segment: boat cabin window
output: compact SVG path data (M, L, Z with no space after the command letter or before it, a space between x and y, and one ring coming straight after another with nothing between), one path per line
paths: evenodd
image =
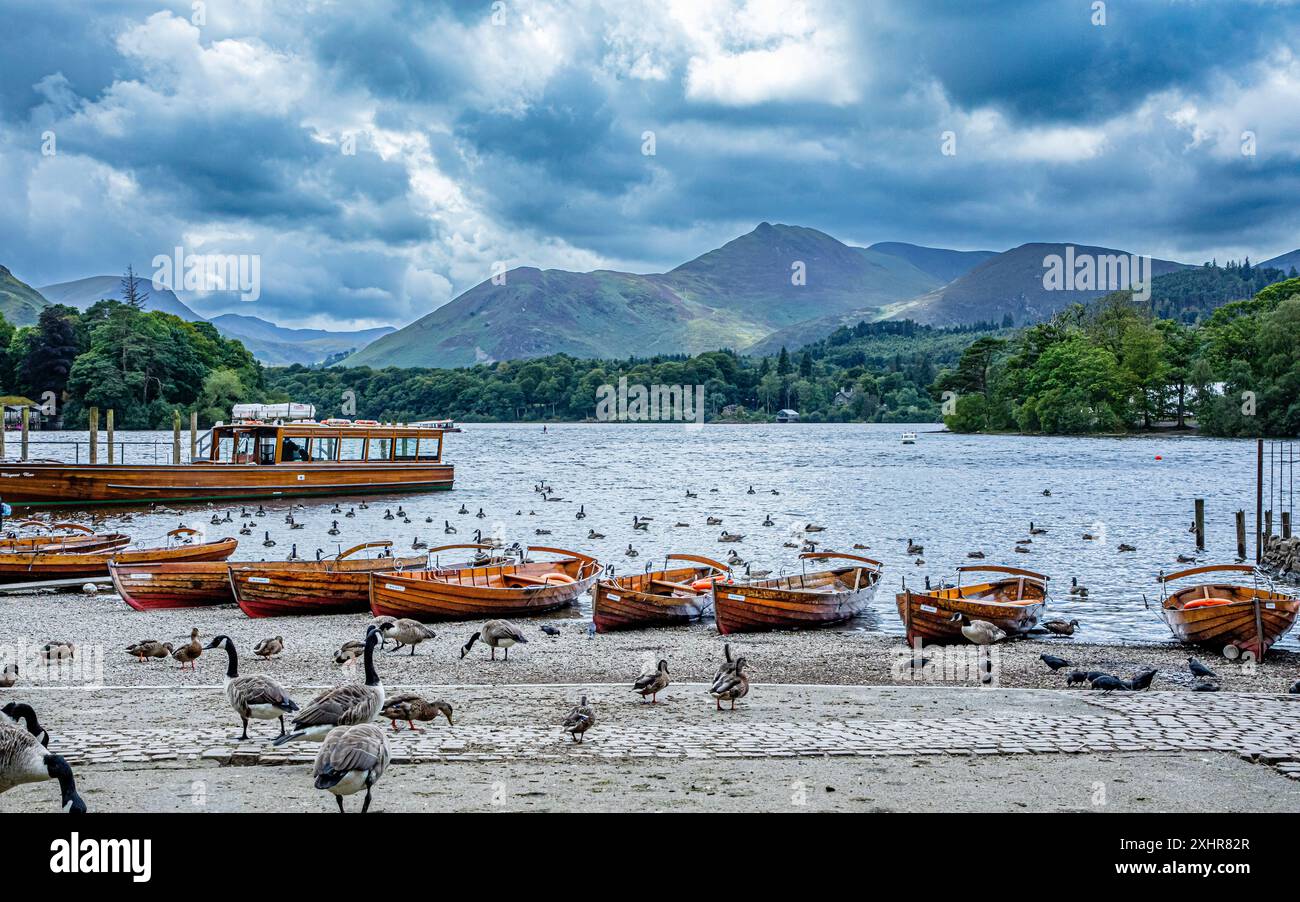
M339 447L339 455L338 459L341 461L359 461L363 459L364 455L364 439L359 437L344 437L340 440Z
M234 446L234 437L229 434L224 434L219 437L217 441L214 460L229 462L233 460Z
M368 440L368 452L367 459L373 461L386 461L392 459L393 439L389 438L372 438Z
M440 447L441 441L440 437L421 437L419 440L419 446L418 459L423 460L430 460L437 461L440 457Z
M308 438L300 436L286 436L282 439L280 458L281 462L293 462L309 460L307 449Z
M262 465L275 465L275 459L276 442L274 434L258 436L258 451L257 462Z
M253 433L247 431L237 432L233 462L238 463L252 463L254 460L254 437Z
M338 438L332 437L312 437L310 447L310 455L312 461L331 461L337 458Z

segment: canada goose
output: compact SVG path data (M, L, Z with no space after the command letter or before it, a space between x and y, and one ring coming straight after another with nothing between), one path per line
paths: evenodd
M1086 532L1081 535L1083 540L1091 541L1096 539L1095 535Z
M739 556L735 549L729 549L727 563L732 566L735 567L746 564L745 560Z
M1291 685L1288 690L1288 694L1300 694L1300 679L1297 682Z
M254 654L265 659L278 655L284 650L284 641L282 636L275 636L277 637L260 640L254 647Z
M1197 560L1193 555L1179 554L1176 557L1177 562L1184 564L1193 563Z
M306 524L296 521L290 513L288 519L290 529L295 530L304 528Z
M1043 627L1054 634L1066 636L1071 636L1079 625L1078 619L1072 619L1068 621L1061 619L1053 619L1042 623Z
M669 671L666 659L661 659L653 671L644 672L634 683L633 691L640 693L644 703L646 696L650 696L652 704L657 702L657 693L666 689L669 684Z
M816 525L811 523L809 523L804 526L804 532L821 532L826 530L825 526Z
M321 741L336 726L367 724L373 720L383 705L385 695L383 685L374 666L373 652L380 639L379 630L372 626L367 629L363 654L365 673L365 684L348 684L335 687L321 693L292 719L294 732L277 738L274 743L279 745L302 738L312 741Z
M6 721L16 724L21 720L27 732L38 740L43 747L48 747L50 738L48 732L40 725L35 712L30 705L23 703L10 702L0 709L0 722Z
M580 505L579 510L575 514L575 518L580 520L586 518L585 505Z
M911 555L919 555L924 553L924 546L916 544L913 539L909 538L906 554Z
M457 512L460 515L464 515L469 513L468 509L464 503L460 507Z
M1195 677L1210 678L1217 678L1217 674L1207 666L1194 657L1188 657L1188 669Z
M60 785L62 810L67 813L84 814L87 810L85 804L77 792L73 773L65 758L48 752L35 737L16 725L0 722L0 794L19 785L57 779Z
M367 813L372 799L371 792L384 773L391 759L391 754L385 732L377 725L368 722L335 727L328 732L317 755L313 771L315 788L328 791L335 795L340 813L344 813L343 797L365 790L361 813Z
M649 527L649 522L642 520L635 514L633 518L632 528L635 530L648 531Z
M1122 543L1117 547L1120 552L1134 552L1138 549L1134 546L1128 544Z
M505 660L508 660L509 648L516 644L527 644L527 640L520 629L508 621L502 620L490 620L485 623L481 630L472 634L466 644L462 647L461 654L462 659L468 654L475 641L481 641L491 649L491 659L495 661L495 652L498 647L505 649Z
M451 525L449 521L444 520L444 534L456 534L457 531L456 528Z
M288 695L280 684L271 678L261 675L239 676L236 649L231 639L224 635L218 635L207 645L207 649L223 648L228 654L228 664L225 680L225 689L230 705L241 718L243 729L240 740L248 740L247 726L250 718L266 720L280 719L280 737L285 737L284 715L299 711L299 706Z
M301 559L297 551L296 543L291 544L291 551L285 560L292 561L297 561Z
M1030 521L1029 526L1029 535L1042 535L1047 533L1047 529L1036 527L1033 521Z
M391 521L395 519L391 509L386 509L383 518L386 521Z
M597 532L593 529L589 529L589 532L587 538L590 540L597 540L606 538L605 535Z
M571 736L573 742L582 742L581 737L593 726L596 721L594 710L588 705L587 696L583 695L579 704L572 709L561 726L561 732L568 732Z
M56 640L43 645L38 653L42 661L47 665L66 659L75 659L75 646L71 642Z
M679 521L674 524L674 528L689 528L690 524L683 521Z
M173 653L173 644L150 639L137 642L126 648L127 653L137 658L140 663L144 663L147 658L166 658Z
M765 518L761 525L765 527L770 527L775 525L775 521L772 520L772 519L769 513Z
M475 516L475 517L479 519L483 519L487 516L482 508L479 508Z
M969 551L966 556L969 559L985 559L985 554L981 551Z
M344 515L345 518L355 518L356 514L355 512L355 508L350 508Z
M1071 587L1069 591L1069 595L1080 597L1088 597L1089 591L1086 586L1079 585L1076 577L1071 577Z
M331 536L335 536L340 535L340 530L338 526L337 520L333 520L331 527L326 533Z
M639 553L630 543L624 553L626 557L634 558L639 556Z
M172 651L172 657L180 663L182 669L189 663L191 671L196 669L195 663L202 653L203 647L198 641L199 629L192 628L190 642L180 646Z
M750 485L746 493L746 494L751 495L756 494L756 493L752 485Z
M428 548L428 543L415 536L411 546L412 550L422 550Z
M251 525L246 524L238 530L240 535L244 536L248 536L252 534L252 529Z
M550 529L536 528L535 531L535 535L539 536L550 535L553 533Z
M1006 633L990 622L981 620L975 620L960 628L962 633L970 642L980 645L991 645L1006 638Z
M722 710L720 702L726 700L731 702L731 710L735 710L735 701L748 695L750 684L748 677L744 672L747 662L745 657L741 656L736 659L731 667L720 672L709 690L715 699L716 710Z
M342 512L341 508L336 501L334 505L329 512L333 514L338 514Z
M1 674L0 672L0 688L10 688L16 684L19 674L19 669L16 663L7 664Z
M435 638L436 634L432 628L416 620L404 618L387 622L378 628L385 639L393 639L396 645L392 652L398 652L402 647L410 646L410 656L414 655L416 646L426 639Z
M747 578L758 579L763 579L771 575L771 569L751 569L750 563L745 563L745 574Z
M262 543L263 547L274 547L277 543L269 537L269 531L265 531L264 534L265 537Z
M689 489L685 491L685 497L688 499L694 499L698 498L698 494L691 492Z
M732 543L740 542L744 539L744 535L740 534L732 534L725 530L720 535L718 539L719 542Z
M721 525L723 521L722 519L714 516L710 516L706 518L706 525L712 526Z
M379 716L390 719L393 731L398 732L397 721L405 720L412 731L418 731L413 721L431 722L440 714L446 717L449 725L453 724L453 712L450 704L442 700L429 701L416 694L403 693L386 700Z

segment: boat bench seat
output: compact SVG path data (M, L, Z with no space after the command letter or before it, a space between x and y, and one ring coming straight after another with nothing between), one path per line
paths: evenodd
M700 593L692 585L657 579L651 579L649 582L650 586L677 592L683 592L695 595Z

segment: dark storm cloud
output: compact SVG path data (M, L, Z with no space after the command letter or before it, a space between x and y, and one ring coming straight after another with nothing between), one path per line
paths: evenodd
M302 324L408 321L483 279L496 260L547 267L669 269L766 220L813 226L855 243L898 239L943 246L999 249L1034 240L1079 240L1192 261L1248 252L1256 259L1292 249L1300 222L1291 199L1300 187L1300 62L1297 6L1279 3L1106 3L1106 25L1094 26L1088 1L863 3L789 0L788 9L720 0L683 4L550 0L492 2L207 3L207 22L195 26L189 3L107 2L76 8L14 0L6 5L7 51L0 89L0 260L34 285L116 271L188 241L213 252L262 254L264 287L256 311L218 296L191 299L205 312L223 308ZM40 153L45 131L57 134L58 156ZM1246 130L1258 136L1255 156L1239 152ZM955 135L956 156L940 152L948 131Z

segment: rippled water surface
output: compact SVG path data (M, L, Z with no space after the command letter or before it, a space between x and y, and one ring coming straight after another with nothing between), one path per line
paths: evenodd
M915 586L950 575L971 550L985 552L983 563L1027 567L1053 577L1053 613L1080 619L1079 639L1114 641L1167 640L1169 633L1154 611L1144 610L1143 595L1157 603L1156 573L1180 567L1175 556L1194 553L1193 498L1207 499L1207 563L1230 562L1235 555L1234 510L1247 509L1253 541L1254 442L1185 437L1069 438L952 435L922 424L916 445L902 445L899 425L710 426L696 431L669 425L578 425L469 425L446 441L447 460L457 466L454 492L370 497L352 519L329 513L334 500L309 500L294 514L307 528L292 531L284 521L289 501L269 503L253 537L242 538L236 558L267 559L284 556L293 542L304 556L379 538L392 538L400 552L417 537L432 545L471 540L474 529L522 543L568 547L587 552L627 573L674 550L722 557L732 548L759 569L798 571L797 550L781 547L807 523L823 524L822 548L850 551L859 542L887 567L873 610L856 627L902 633L892 598L904 578ZM204 528L209 538L237 534L240 505L223 505L234 510L236 523L212 526L207 506L183 508L178 514L133 512L134 520L122 528L144 541L181 523ZM1015 553L1015 540L1027 537L1030 521L1049 532L1033 537L1030 554ZM72 459L73 448L33 445L32 454ZM1065 592L1072 576L1089 589L1088 598L1077 601ZM533 487L544 480L562 500L545 502ZM746 536L740 544L721 544L716 539L723 529ZM383 519L401 503L413 523ZM633 531L632 515L654 518L648 531ZM906 551L909 538L924 546L923 563ZM124 510L99 508L113 525ZM326 532L336 518L343 535L333 539ZM119 439L153 439L156 434L119 434ZM163 438L160 460L168 460L170 433ZM1280 647L1300 648L1294 631ZM1117 552L1120 542L1136 546L1136 553ZM36 436L73 440L73 432ZM705 526L708 516L722 517L722 526ZM363 499L342 499L345 512ZM624 555L629 544L640 553L636 559ZM265 530L277 546L262 547ZM458 533L443 534L448 520ZM589 529L607 537L589 540ZM777 526L760 525L769 514Z

